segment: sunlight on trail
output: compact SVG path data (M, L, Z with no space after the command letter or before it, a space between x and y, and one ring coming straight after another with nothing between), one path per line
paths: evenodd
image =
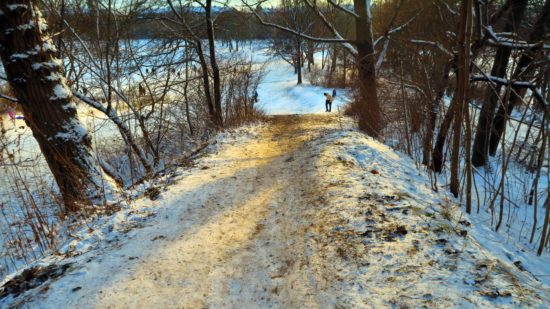
M227 183L225 195L208 195L199 208L205 212L197 218L201 223L187 230L176 239L161 245L111 282L98 296L98 301L101 306L116 304L133 307L141 306L154 307L174 306L196 308L212 305L218 307L237 306L244 301L252 304L262 301L266 304L282 303L299 304L312 301L307 283L296 283L309 278L303 276L304 262L298 262L304 249L290 249L304 244L296 241L304 232L300 222L301 210L307 203L299 202L300 196L309 197L303 190L309 182L291 175L298 170L288 170L286 165L293 161L292 153L313 136L307 130L318 130L326 126L327 120L323 117L314 117L308 121L294 116L274 118L268 130L262 130L259 136L243 146L236 145L222 148L216 155L205 159L202 164L223 167L190 177L177 186L183 188L179 195L186 199L194 192L219 183ZM179 215L179 221L189 220L187 212ZM173 295L186 295L175 299ZM287 225L282 220L295 223ZM190 202L182 199L182 203Z
M227 284L223 284L224 278L231 277L237 270L225 268L226 259L230 258L239 250L246 250L250 245L250 241L261 228L260 222L265 218L267 211L267 205L275 192L281 189L277 186L256 191L252 198L242 205L236 205L210 218L208 222L187 233L180 239L171 243L154 255L139 263L136 270L127 281L114 282L110 287L106 287L104 296L100 296L99 301L100 306L106 306L110 304L122 304L133 307L145 306L158 308L180 306L195 308L201 307L205 305L204 299L207 294L213 297L227 297L230 288ZM180 298L181 303L174 304L174 295L187 295ZM139 296L145 290L149 296L145 299Z

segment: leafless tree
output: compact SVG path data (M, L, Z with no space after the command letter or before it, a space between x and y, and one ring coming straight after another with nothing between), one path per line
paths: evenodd
M19 0L8 3L5 1L0 4L0 27L1 57L8 80L23 111L25 119L31 129L54 176L64 200L67 211L78 211L80 204L101 201L105 188L112 190L109 179L102 171L91 149L91 140L86 130L78 120L72 94L67 85L63 70L63 63L57 56L57 50L48 31L47 26L35 1Z

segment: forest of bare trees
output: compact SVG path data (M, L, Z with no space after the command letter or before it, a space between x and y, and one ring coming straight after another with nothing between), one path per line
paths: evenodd
M262 118L257 91L264 75L264 67L238 50L262 43L270 57L282 59L295 70L297 85L307 80L324 87L349 89L349 104L344 112L355 118L361 131L400 150L413 158L419 168L429 172L434 192L450 191L469 213L490 212L492 228L503 232L516 218L520 202L533 219L533 225L521 231L541 254L550 247L550 203L548 186L550 159L550 122L548 102L550 98L550 0L436 0L335 1L291 0L226 2L169 0L139 1L107 0L10 0L0 2L0 55L3 62L1 104L19 111L41 151L30 156L21 149L26 142L7 134L3 127L0 137L0 165L3 169L3 189L1 221L10 228L1 230L5 248L1 252L8 264L16 265L18 260L30 261L56 247L62 239L61 226L111 213L135 198L139 189L154 197L155 189L146 185L178 166L185 166L188 159L207 145L214 133ZM111 128L115 134L101 136L103 127Z

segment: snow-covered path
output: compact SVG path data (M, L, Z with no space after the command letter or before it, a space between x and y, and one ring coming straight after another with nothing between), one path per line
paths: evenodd
M468 221L461 217L454 218L452 203L431 190L410 159L400 156L387 147L355 131L345 129L348 122L341 123L336 115L274 116L267 123L223 134L207 156L198 160L195 167L181 170L157 201L140 200L136 209L153 211L156 215L145 218L138 226L119 231L117 238L95 249L63 261L73 263L65 274L4 303L29 308L358 308L401 307L545 307L550 299L548 288L508 262L498 260L468 236Z
M103 292L97 300L97 306L111 306L161 308L175 307L180 308L263 307L297 308L303 306L318 307L314 284L308 280L308 263L305 253L305 229L308 225L308 206L312 197L308 190L315 181L308 172L303 170L303 160L308 159L298 150L305 140L320 134L320 129L308 134L297 129L303 126L296 117L285 117L283 121L274 121L269 130L263 130L257 138L244 145L239 143L222 150L209 160L203 168L210 167L197 179L187 178L177 185L188 192L170 203L182 210L169 225L176 225L183 228L168 233L167 239L159 239L155 249L144 257L139 258L129 273L101 288ZM193 222L193 227L183 229L186 221ZM140 243L151 241L146 237Z
M309 274L305 233L310 224L311 200L317 199L314 174L305 170L310 154L300 150L305 141L317 137L328 128L322 117L311 117L305 122L296 116L276 118L248 142L222 147L218 153L202 161L192 174L183 178L162 195L161 206L155 217L146 222L146 227L130 231L112 246L89 254L93 256L82 265L59 280L52 283L45 292L33 296L34 303L25 303L29 306L62 307L200 308L207 307L322 307L318 302L315 283Z

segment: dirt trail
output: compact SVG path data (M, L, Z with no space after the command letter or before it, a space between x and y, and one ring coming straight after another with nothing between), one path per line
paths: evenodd
M204 207L209 208L219 206L227 210L212 219L212 211L205 210L198 220L204 222L196 232L188 233L149 262L141 264L136 280L118 283L116 288L123 293L108 294L101 298L101 306L115 304L196 308L242 307L318 308L315 282L308 275L308 264L305 247L311 200L315 198L315 180L306 168L310 155L303 146L306 141L317 136L327 129L327 122L334 122L328 117L314 117L281 116L271 118L268 127L260 133L260 138L240 149L230 149L216 155L216 160L227 162L223 171L211 171L211 173L234 174L225 180L231 183L225 192L208 196ZM149 285L156 293L143 293Z
M207 165L202 166L203 172L184 177L165 194L166 203L181 206L175 209L161 209L146 227L128 233L128 239L120 241L118 249L106 251L104 255L89 261L84 270L71 273L58 282L53 282L48 290L34 299L47 307L49 303L53 305L58 297L64 298L66 307L137 308L270 308L323 308L314 277L308 270L307 230L312 223L311 206L319 200L309 149L305 145L307 141L319 136L338 123L334 117L318 116L276 116L270 118L267 125L262 127L258 136L245 145L224 147L209 158ZM103 279L106 267L110 268L111 276ZM77 287L77 291L67 292L67 286Z

